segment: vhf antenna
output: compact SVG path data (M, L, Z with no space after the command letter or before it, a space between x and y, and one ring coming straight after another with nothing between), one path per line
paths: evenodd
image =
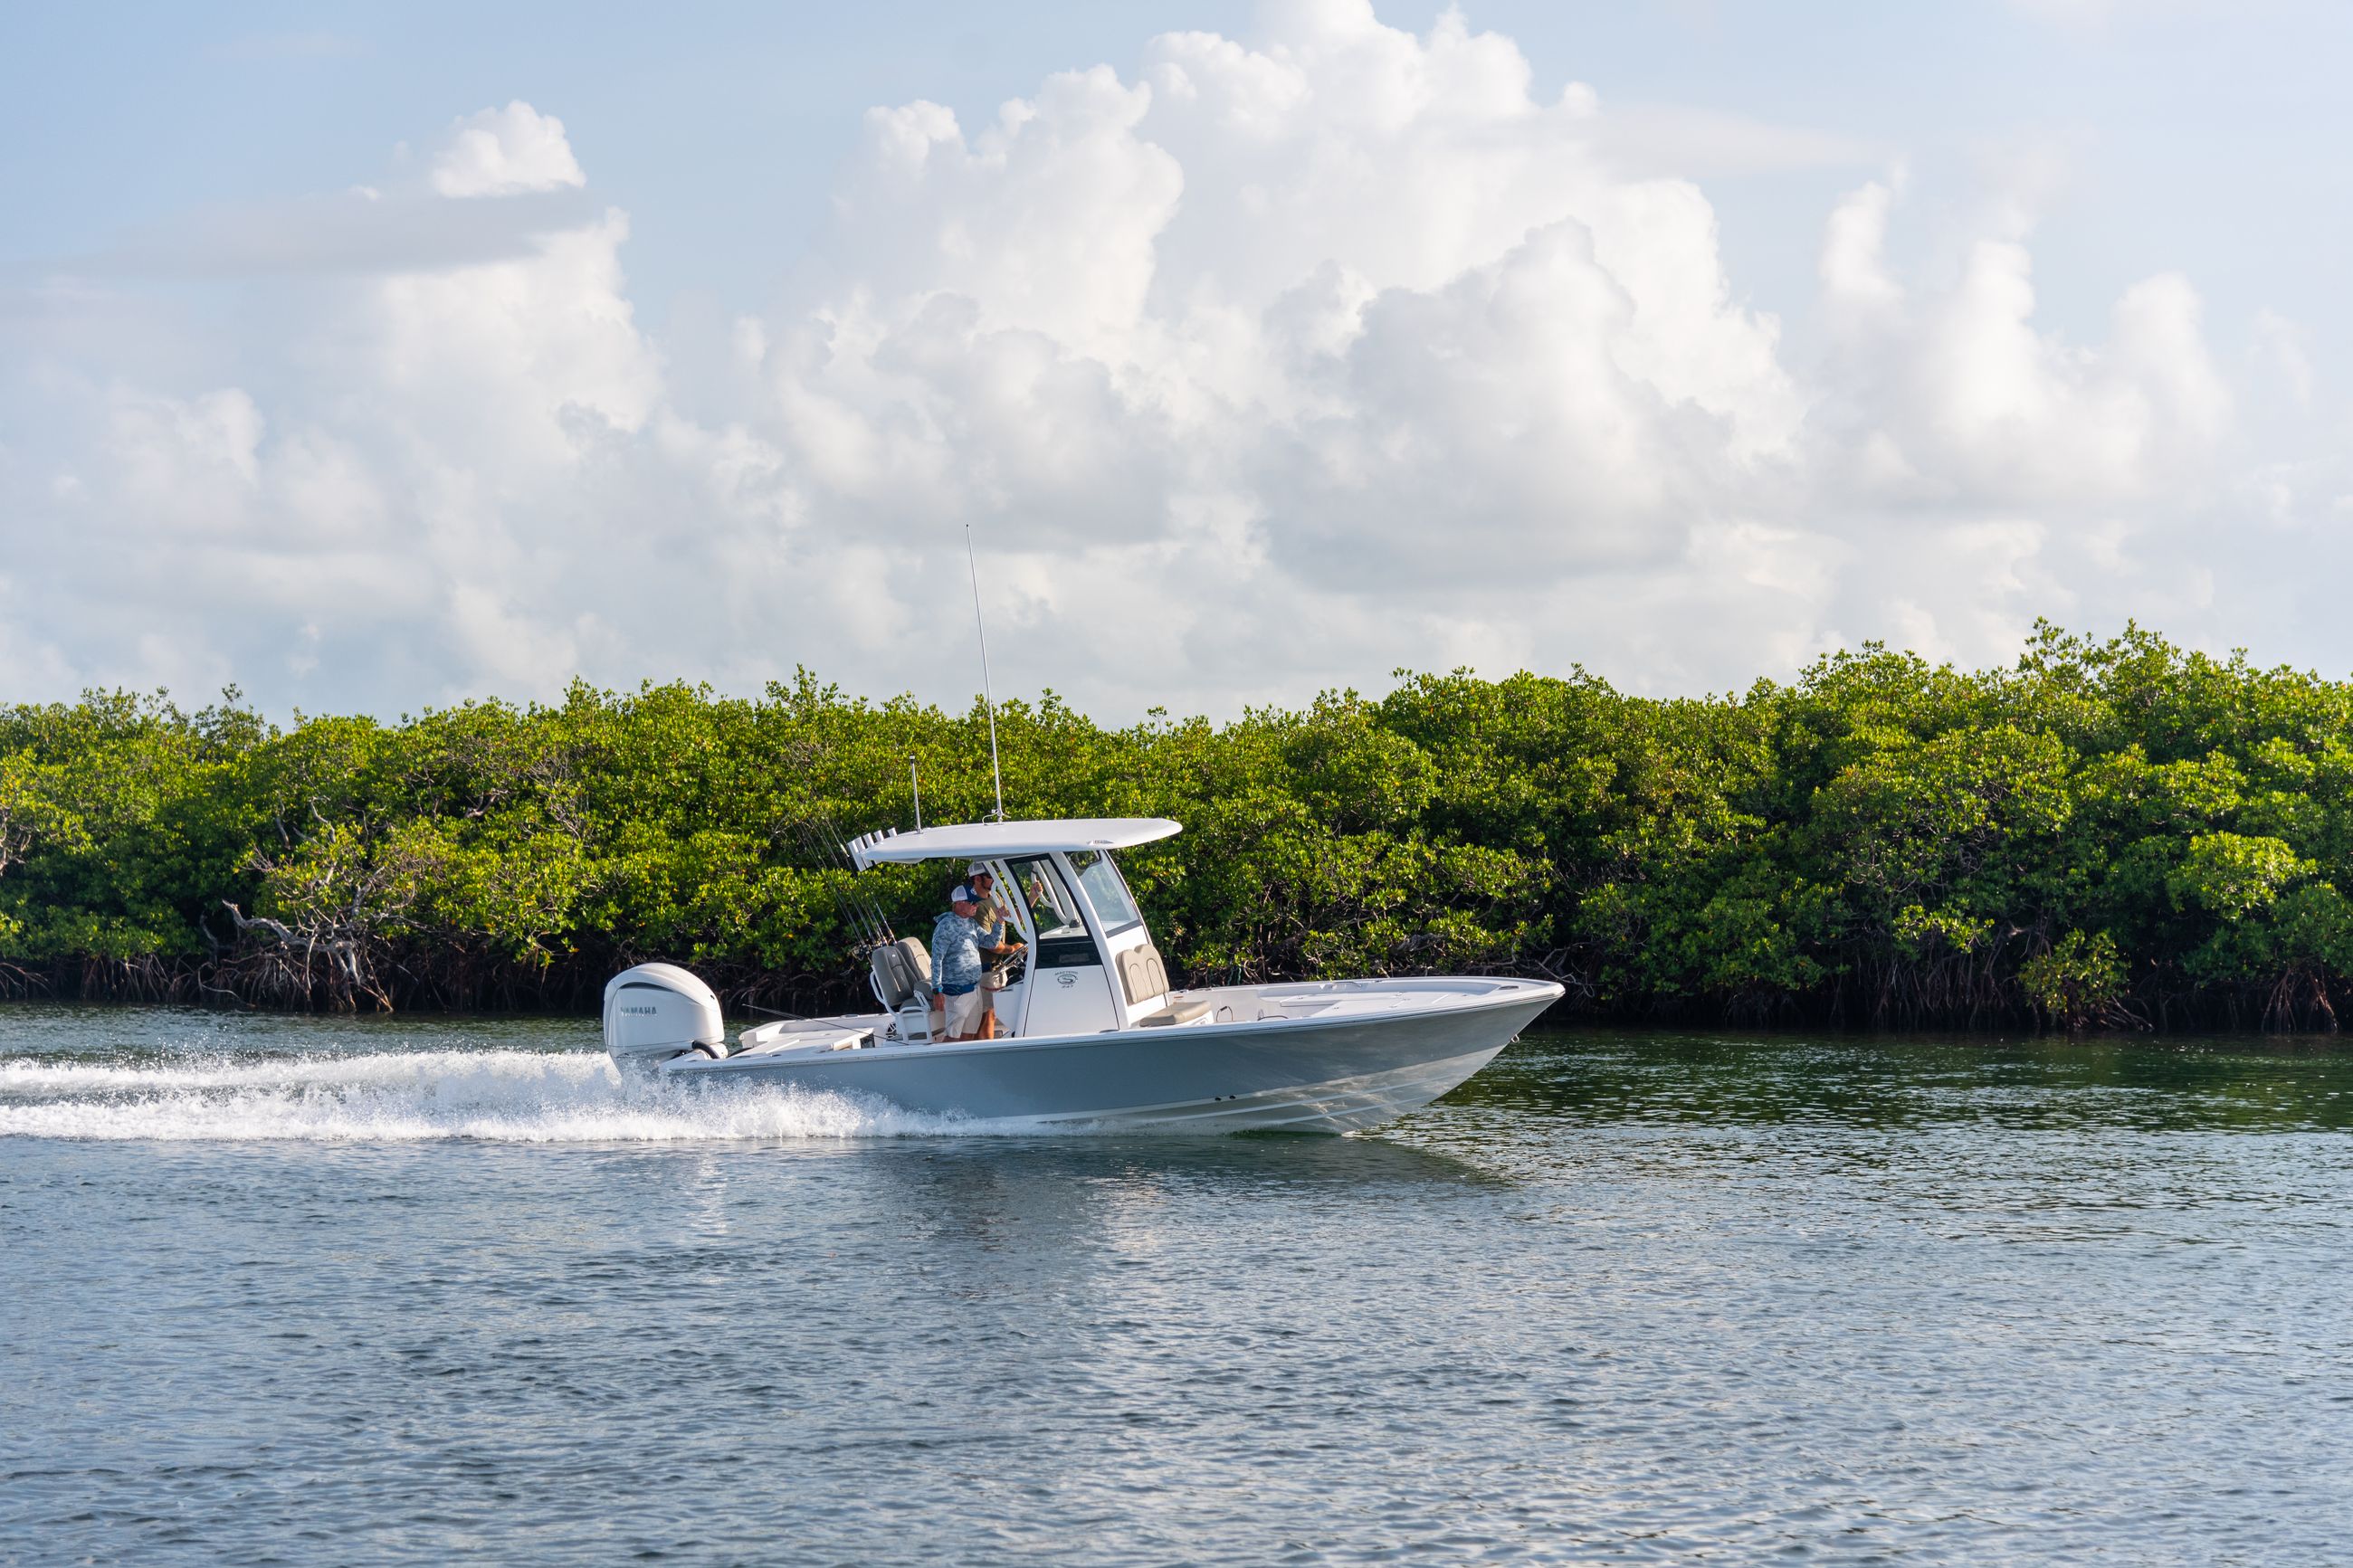
M987 708L993 777L996 799L994 820L1001 822L1006 818L1002 792L1002 784L985 627L970 523L965 525L966 534L968 566L971 577L984 672L984 696Z
M911 752L909 758L911 780L913 794L914 825L916 830L921 832L923 826L921 808L920 784L917 763L917 752Z

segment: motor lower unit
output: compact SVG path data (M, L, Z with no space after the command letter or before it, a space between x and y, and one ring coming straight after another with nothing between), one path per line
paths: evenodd
M705 983L687 970L670 963L652 963L634 966L615 976L606 986L603 1005L603 1034L609 1056L619 1066L650 1068L676 1057L694 1053L715 1059L727 1056L721 1009L715 994Z

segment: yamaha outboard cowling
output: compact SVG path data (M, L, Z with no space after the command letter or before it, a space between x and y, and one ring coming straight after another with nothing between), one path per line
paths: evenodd
M718 999L708 985L690 972L672 963L654 963L632 966L609 981L604 994L603 1027L607 1052L617 1066L650 1068L670 1058L691 1053L719 1059L727 1054Z

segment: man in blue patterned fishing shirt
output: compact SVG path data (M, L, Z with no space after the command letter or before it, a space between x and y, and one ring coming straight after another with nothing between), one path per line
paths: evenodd
M1001 927L994 917L986 926L979 918L982 901L969 885L959 885L952 895L950 910L937 917L932 946L932 984L944 1009L942 1037L951 1041L983 1037L984 1025L993 1023L983 984L987 968L983 953L1000 954L1008 951Z
M995 894L994 874L986 862L973 862L958 894L968 894L977 910L975 919L981 931L979 942L987 962L994 963L1018 950L1021 940L1011 923L1012 915L1003 900ZM995 1006L997 994L1006 983L1006 971L1000 967L986 968L980 985L983 1005L978 1031L980 1038L989 1039L997 1037L997 1021Z

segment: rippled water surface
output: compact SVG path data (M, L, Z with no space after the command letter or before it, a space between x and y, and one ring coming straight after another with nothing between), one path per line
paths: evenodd
M596 1052L593 1023L283 1020L20 1007L0 1014L0 1561L441 1563L475 1551L512 1562L1077 1562L1667 1559L2292 1563L2345 1562L2353 1514L2353 1056L2289 1046L1905 1043L1618 1033L1531 1036L1447 1102L1368 1138L1038 1136L929 1121L819 1096L685 1092L619 1082Z

